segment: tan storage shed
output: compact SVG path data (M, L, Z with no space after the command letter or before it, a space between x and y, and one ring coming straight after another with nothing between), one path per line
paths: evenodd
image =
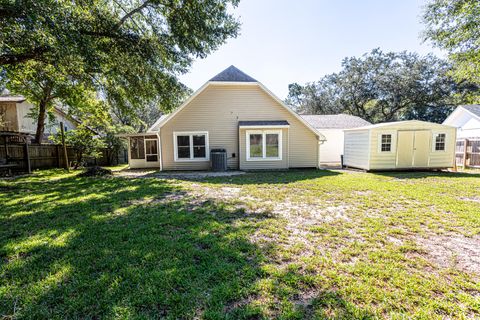
M440 124L414 120L385 123L344 130L344 155L343 166L371 170L445 169L453 167L455 159L456 128Z

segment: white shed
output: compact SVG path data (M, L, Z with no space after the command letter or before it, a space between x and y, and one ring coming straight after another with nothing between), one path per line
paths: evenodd
M353 167L367 170L424 169L442 169L454 167L455 158L456 128L446 125L414 120L384 123L357 128L344 130L344 159L343 164L348 167Z

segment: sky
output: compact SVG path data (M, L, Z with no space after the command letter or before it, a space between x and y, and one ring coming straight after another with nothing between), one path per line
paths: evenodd
M301 84L319 80L322 76L341 70L341 60L346 57L359 56L376 48L386 51L413 51L421 54L434 53L442 57L443 53L435 49L428 43L422 43L421 33L424 28L421 21L422 10L425 0L241 0L239 6L231 11L242 23L239 37L229 40L217 50L204 59L195 60L190 72L181 76L181 81L195 91L212 77L229 66L233 65L264 84L275 94L282 99L286 98L288 91L288 84L296 82Z

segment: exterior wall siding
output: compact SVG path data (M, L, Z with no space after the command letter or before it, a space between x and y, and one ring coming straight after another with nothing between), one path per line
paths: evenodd
M14 102L0 102L0 119L3 123L3 124L0 128L0 130L5 131L18 131L18 119L16 109L16 103Z
M163 161L163 170L206 170L211 167L208 161L174 162L174 154L173 133L180 131L207 131L209 135L209 148L223 148L227 150L228 166L231 170L240 168L239 156L245 157L245 150L240 150L238 121L267 120L287 120L290 125L288 135L284 135L283 141L290 145L283 150L289 150L287 163L289 167L317 167L318 144L317 136L295 117L257 85L230 85L212 84L197 96L184 108L165 124L160 130ZM266 163L259 166L264 167Z
M346 131L344 134L345 139L344 142L344 165L369 170L369 160L370 138L370 132L367 130L360 130L358 131Z
M327 164L339 164L341 161L341 156L344 152L344 134L343 129L317 129L324 137L325 135L326 140L321 146L320 162Z

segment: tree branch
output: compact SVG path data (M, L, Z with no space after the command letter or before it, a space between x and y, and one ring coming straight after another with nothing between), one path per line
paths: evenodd
M141 11L151 4L150 0L146 0L143 4L127 13L123 16L117 24L116 23L115 29L118 29L124 22L130 18L135 14Z
M13 65L27 61L40 58L47 50L48 52L48 48L44 47L37 47L28 52L12 54L4 54L0 55L0 65Z

